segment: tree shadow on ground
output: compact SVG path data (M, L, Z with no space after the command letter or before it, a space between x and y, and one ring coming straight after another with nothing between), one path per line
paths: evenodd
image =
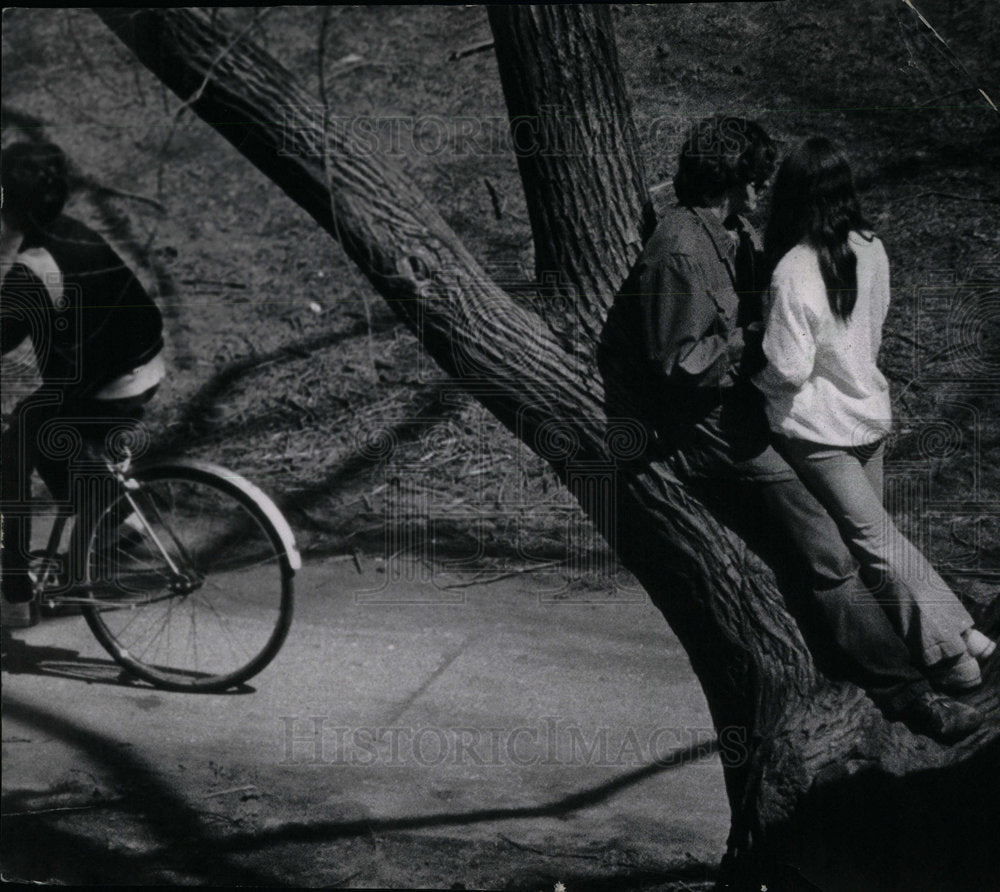
M147 690L156 690L155 686L133 676L112 660L82 656L78 650L50 645L34 646L14 637L5 629L2 633L2 670L13 675L24 675L80 681L92 684ZM255 693L256 689L246 683L227 690L226 695Z
M649 764L554 800L533 805L345 821L297 821L257 830L226 831L212 826L144 760L111 737L79 726L40 707L9 696L5 702L6 718L71 745L103 769L121 796L97 798L81 808L111 810L125 820L140 823L149 834L149 843L141 849L109 849L106 839L93 838L83 829L74 829L64 813L52 814L38 804L38 791L16 790L4 795L2 832L5 876L84 883L147 883L183 877L187 882L251 885L287 885L291 878L245 864L274 846L299 844L326 845L340 840L367 839L375 835L396 834L404 844L408 831L547 817L566 817L575 811L603 803L619 793L663 773L712 756L720 751L716 740L680 748ZM715 868L690 862L681 867L659 866L628 867L605 876L604 864L579 879L571 888L598 890L646 887L653 883L711 878ZM58 795L61 791L53 788L42 795ZM458 841L463 848L475 843Z
M222 427L211 421L211 412L222 395L264 366L300 360L319 350L331 347L367 332L364 320L358 320L345 330L326 332L284 345L271 351L237 359L218 371L192 396L186 409L167 436L158 438L142 457L143 461L168 460L206 443L230 436L245 439L270 427L287 427L287 419L268 414L242 419L239 423ZM378 448L366 451L360 445L316 483L275 493L278 504L298 525L333 538L322 552L341 552L349 539L353 545L376 550L384 545L385 531L381 525L367 534L355 529L352 517L344 522L352 529L340 536L335 523L328 523L310 513L310 509L325 502L386 462L387 456ZM458 417L464 409L464 402L447 398L456 392L457 385L448 382L426 384L418 395L416 405L406 418L379 431L379 437L396 450L418 440L430 425ZM477 537L467 537L468 542L441 546L440 557L460 559L466 558ZM376 333L391 329L395 323L389 322L375 329Z
M16 698L6 697L4 704L5 720L24 724L77 748L107 771L114 785L124 793L116 807L142 823L159 845L151 852L109 848L106 839L96 839L48 819L44 813L13 815L5 795L1 830L5 878L59 880L86 884L170 882L177 872L204 882L225 885L281 885L281 879L231 862L223 853L213 850L209 842L211 835L198 813L160 778L142 759L106 736ZM23 792L14 795L11 804L23 801Z
M550 888L554 888L556 882L561 882L566 889L576 892L651 892L662 890L692 890L713 888L718 874L717 868L697 861L692 861L673 867L653 867L625 868L621 872L602 876L573 870L555 871L540 869L522 869L506 888L526 892L538 892L540 884L544 883Z
M246 436L266 427L269 419L265 416L244 420L230 429L211 422L210 413L224 393L242 380L261 368L280 363L298 361L314 353L367 333L367 326L363 320L357 320L346 329L322 332L310 337L284 344L273 350L236 359L217 371L189 398L187 407L169 435L160 438L144 458L161 459L226 434ZM373 333L377 334L393 328L389 324L374 328Z
M220 844L226 852L250 851L263 844L282 842L324 842L377 832L388 832L452 826L456 827L488 822L547 817L565 817L572 812L602 803L621 792L659 774L715 755L720 749L717 741L713 740L677 749L652 763L554 800L535 805L484 809L464 812L437 813L389 818L326 822L290 822L276 828L255 832L234 834Z

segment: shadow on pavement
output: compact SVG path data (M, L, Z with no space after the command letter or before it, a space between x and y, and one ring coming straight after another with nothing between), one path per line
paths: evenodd
M485 822L546 817L563 817L571 812L597 804L624 790L660 773L710 757L719 751L718 741L713 741L676 749L663 759L552 801L535 805L487 809L463 812L452 812L339 822L292 822L273 829L258 832L232 834L221 845L229 852L252 850L264 844L279 842L328 841L378 832L449 826L460 826Z
M84 657L77 650L55 646L32 646L12 635L5 629L2 634L2 657L0 663L4 672L79 680L91 683L128 687L143 683L129 677L113 660Z
M2 634L2 656L0 666L5 673L60 678L110 686L156 690L154 685L131 675L112 660L81 656L78 650L55 646L33 646L13 636L5 629ZM191 691L185 693L194 694L211 693L216 696L226 696L256 693L256 688L244 683L223 692L211 692Z
M458 827L483 822L565 816L576 810L601 803L617 793L659 774L714 755L719 749L716 741L678 749L663 759L560 798L535 805L349 821L313 821L288 823L269 829L229 832L217 825L208 827L205 818L227 820L218 814L200 813L139 757L106 735L77 725L38 706L8 696L4 702L5 717L76 747L105 770L110 783L120 795L65 808L43 808L35 791L11 790L3 799L2 849L4 877L82 883L143 883L173 881L235 885L287 885L292 878L245 865L237 855L260 856L262 850L284 844L327 844L334 841L423 828ZM573 882L572 889L623 889L711 878L715 869L699 862L674 868L625 866L611 874L603 863ZM96 838L66 822L67 812L98 809L102 816L103 826L113 833L116 814L129 830L120 837L135 837L136 824L145 835L143 845L110 847L107 838ZM476 845L471 841L442 841L442 847ZM522 880L507 889L538 882L521 872ZM61 792L53 788L40 795L50 800ZM511 862L531 860L512 853ZM533 877L546 875L535 869Z
M156 774L144 761L105 735L79 726L40 707L9 697L4 699L4 720L19 722L78 748L108 772L109 778L122 795L113 802L102 803L128 813L146 829L153 844L139 851L109 847L107 839L95 838L54 822L64 811L39 809L36 813L21 812L16 806L26 800L23 790L4 797L1 831L4 879L38 879L87 884L112 882L146 884L180 875L190 881L228 885L280 885L282 879L229 862L197 812Z

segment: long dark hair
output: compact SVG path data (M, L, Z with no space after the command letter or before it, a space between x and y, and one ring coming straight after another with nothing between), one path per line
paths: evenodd
M857 258L847 242L851 230L871 230L871 226L862 215L849 165L843 154L826 138L816 137L806 140L791 153L780 166L773 189L770 216L765 235L765 248L771 270L787 252L800 243L806 243L816 251L831 310L837 318L845 320L850 317L857 300Z

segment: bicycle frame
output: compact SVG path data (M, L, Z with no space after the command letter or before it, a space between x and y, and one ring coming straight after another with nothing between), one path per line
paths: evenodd
M91 606L124 607L136 603L120 600L103 602L99 599L84 596L76 597L50 590L57 584L60 567L59 550L68 520L81 517L78 505L72 511L57 513L45 549L38 559L42 562L40 573L33 582L36 594L45 606ZM118 488L116 498L124 497L130 507L130 516L135 516L177 580L177 588L168 597L179 596L189 593L197 584L197 580L184 573L157 534L133 495L140 485L129 473L132 458L127 453L123 460L116 462L106 458L105 465L110 477L116 481ZM70 587L79 589L83 580L82 568L75 565L77 560L84 559L86 543L79 542L68 551ZM162 517L155 518L169 534L182 559L191 566L190 556L171 528L162 523ZM151 506L159 514L156 505Z
M60 606L79 611L100 644L129 674L168 691L224 691L259 673L274 658L287 636L293 612L293 576L302 564L291 529L272 500L248 480L220 466L192 459L136 464L104 457L104 471L75 481L71 507L63 507L54 515L46 552L33 554L33 575L40 604L58 614ZM65 561L58 551L66 538L70 541ZM66 520L77 519L71 535L66 536Z
M58 551L67 522L74 515L69 513L59 513L56 517L49 535L46 547L40 558L43 562L40 575L35 578L33 582L36 594L41 597L45 596L46 589L55 584L59 568Z

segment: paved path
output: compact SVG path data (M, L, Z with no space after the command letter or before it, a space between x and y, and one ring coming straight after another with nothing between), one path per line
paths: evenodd
M656 610L639 594L595 604L603 592L552 593L553 579L535 576L446 590L471 578L404 579L390 585L369 561L362 576L346 561L308 562L297 578L297 614L288 643L272 665L240 692L223 695L173 694L125 682L79 618L55 619L5 638L3 693L3 875L89 882L236 882L366 886L543 889L561 879L569 888L694 888L724 851L728 810L708 712L683 651Z

